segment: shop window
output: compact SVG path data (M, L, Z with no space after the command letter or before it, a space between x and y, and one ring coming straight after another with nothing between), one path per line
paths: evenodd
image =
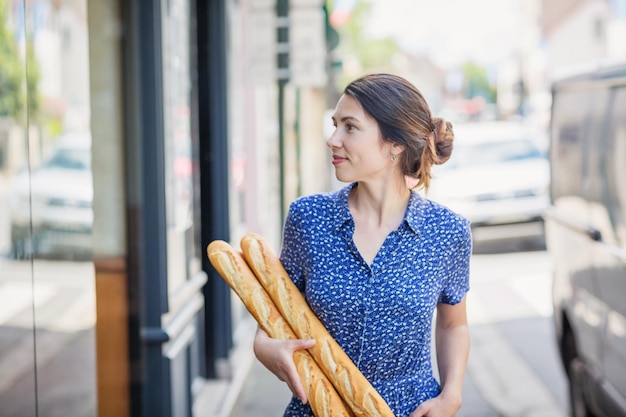
M30 2L23 0L0 0L0 146L0 353L0 414L15 416L96 416L95 355L94 327L95 321L95 300L91 234L93 218L92 195L88 30L85 0L41 0Z

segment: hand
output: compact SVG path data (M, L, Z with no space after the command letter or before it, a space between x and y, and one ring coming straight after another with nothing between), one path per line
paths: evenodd
M419 405L418 408L408 417L454 417L460 409L461 403L460 399L458 400L447 399L441 394L438 396L428 400Z
M297 350L309 349L315 345L315 340L298 339L292 340L271 339L263 330L259 329L255 338L254 345L254 351L257 358L264 366L278 377L282 381L286 382L293 394L301 400L303 404L307 403L306 393L302 384L293 359L293 353Z

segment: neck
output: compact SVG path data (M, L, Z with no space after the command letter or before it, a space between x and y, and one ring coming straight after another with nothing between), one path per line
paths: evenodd
M411 193L402 177L402 181L395 181L391 184L385 183L360 182L353 189L350 196L350 207L354 217L366 222L373 226L383 227L387 226L395 228L401 223L404 217Z

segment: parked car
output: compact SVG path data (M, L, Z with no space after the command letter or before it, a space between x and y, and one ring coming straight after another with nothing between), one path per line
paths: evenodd
M551 183L550 187L551 205L546 218L547 246L553 267L553 297L555 333L564 369L569 380L572 417L626 417L626 65L579 74L553 83L553 105L550 137Z
M449 207L469 219L474 230L488 228L497 236L506 238L533 237L543 238L543 216L548 204L549 165L542 142L548 139L538 130L527 126L521 122L505 122L500 121L462 124L454 126L455 137L453 155L444 165L434 167L432 182L428 197Z
M72 258L88 256L91 252L91 232L93 219L92 204L93 191L91 165L91 139L88 133L63 134L55 140L50 157L40 166L31 171L23 169L13 182L9 196L11 245L9 256L22 260L31 256L40 256Z

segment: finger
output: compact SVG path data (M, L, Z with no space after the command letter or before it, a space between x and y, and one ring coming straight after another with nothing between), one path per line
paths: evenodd
M296 379L297 382L293 384L292 391L293 392L295 396L299 398L303 404L307 404L308 400L305 389L299 379Z
M423 404L422 404L412 413L411 413L409 417L425 417L427 416L428 408Z
M287 383L290 389L295 396L300 399L303 404L306 404L308 399L307 398L306 392L302 383L299 375L296 369L294 367L293 371L289 371L287 378Z
M295 366L288 372L290 373L289 378L293 381L291 385L292 387L292 392L301 400L303 404L306 404L308 400L306 394L303 384L302 385L300 377ZM301 350L308 349L314 346L316 342L314 339L299 339L294 341L293 349L292 354L297 350Z
M292 348L293 351L298 350L309 349L313 347L316 343L317 342L313 339L298 339L293 341Z

